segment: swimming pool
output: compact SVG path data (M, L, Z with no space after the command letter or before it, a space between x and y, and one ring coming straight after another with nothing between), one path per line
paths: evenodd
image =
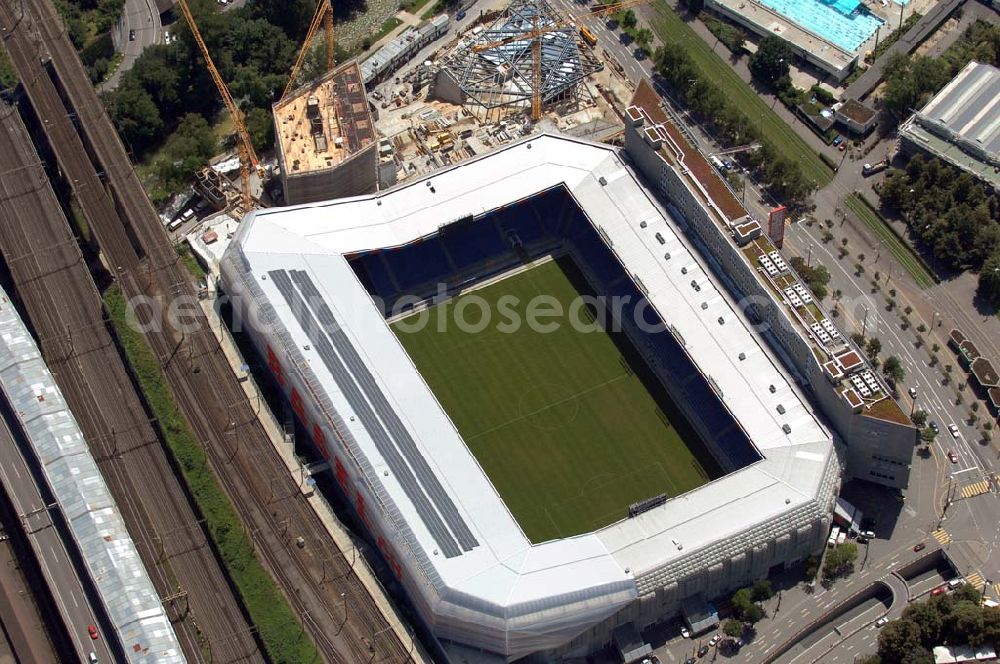
M860 0L758 0L761 4L783 15L800 26L848 51L852 52L873 35L882 23L881 19L871 14L861 6Z

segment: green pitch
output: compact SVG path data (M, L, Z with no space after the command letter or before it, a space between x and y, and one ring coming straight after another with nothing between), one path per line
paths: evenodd
M705 483L718 469L623 334L576 331L569 323L569 314L542 320L558 323L556 331L545 333L522 325L515 331L503 331L512 311L523 321L530 299L537 295L550 296L567 312L586 286L572 261L559 258L434 307L423 329L406 331L419 320L419 314L393 323L396 334L531 542L537 543L591 531L627 516L628 504L666 492L671 498ZM464 320L474 325L482 322L482 308L465 301L474 296L488 303L492 321L481 331L464 331L455 322L455 312L464 308ZM448 324L443 330L435 322L443 315Z

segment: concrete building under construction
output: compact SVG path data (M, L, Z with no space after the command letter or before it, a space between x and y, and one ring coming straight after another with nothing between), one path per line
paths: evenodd
M374 127L358 63L352 60L295 90L273 108L276 146L286 204L299 204L374 192L378 185L378 160Z

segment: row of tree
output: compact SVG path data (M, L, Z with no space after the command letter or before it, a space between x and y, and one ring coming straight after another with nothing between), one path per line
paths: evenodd
M913 236L931 251L938 260L952 268L980 270L982 293L996 304L1000 304L1000 254L1000 196L969 174L939 159L917 155L910 159L905 168L891 171L886 178L880 191L880 203L901 215L906 221Z
M776 197L794 205L801 204L816 187L816 183L809 179L795 163L779 155L771 142L763 137L757 125L719 86L701 74L682 44L674 42L659 48L655 55L656 71L670 86L675 94L705 126L709 128L724 145L737 146L753 142L762 144L758 150L741 153L737 158L754 171Z
M908 605L904 610L901 619L889 623L880 631L877 657L866 658L866 664L904 664L934 664L933 648L940 645L968 645L975 646L1000 643L1000 610L981 606L980 592L968 585L963 585L953 593L934 596L927 601Z

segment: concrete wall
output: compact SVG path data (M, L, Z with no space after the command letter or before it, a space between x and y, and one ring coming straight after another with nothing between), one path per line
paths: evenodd
M278 152L286 205L296 205L376 192L378 179L377 145L373 143L334 168L308 173L297 174L287 169L279 147Z

